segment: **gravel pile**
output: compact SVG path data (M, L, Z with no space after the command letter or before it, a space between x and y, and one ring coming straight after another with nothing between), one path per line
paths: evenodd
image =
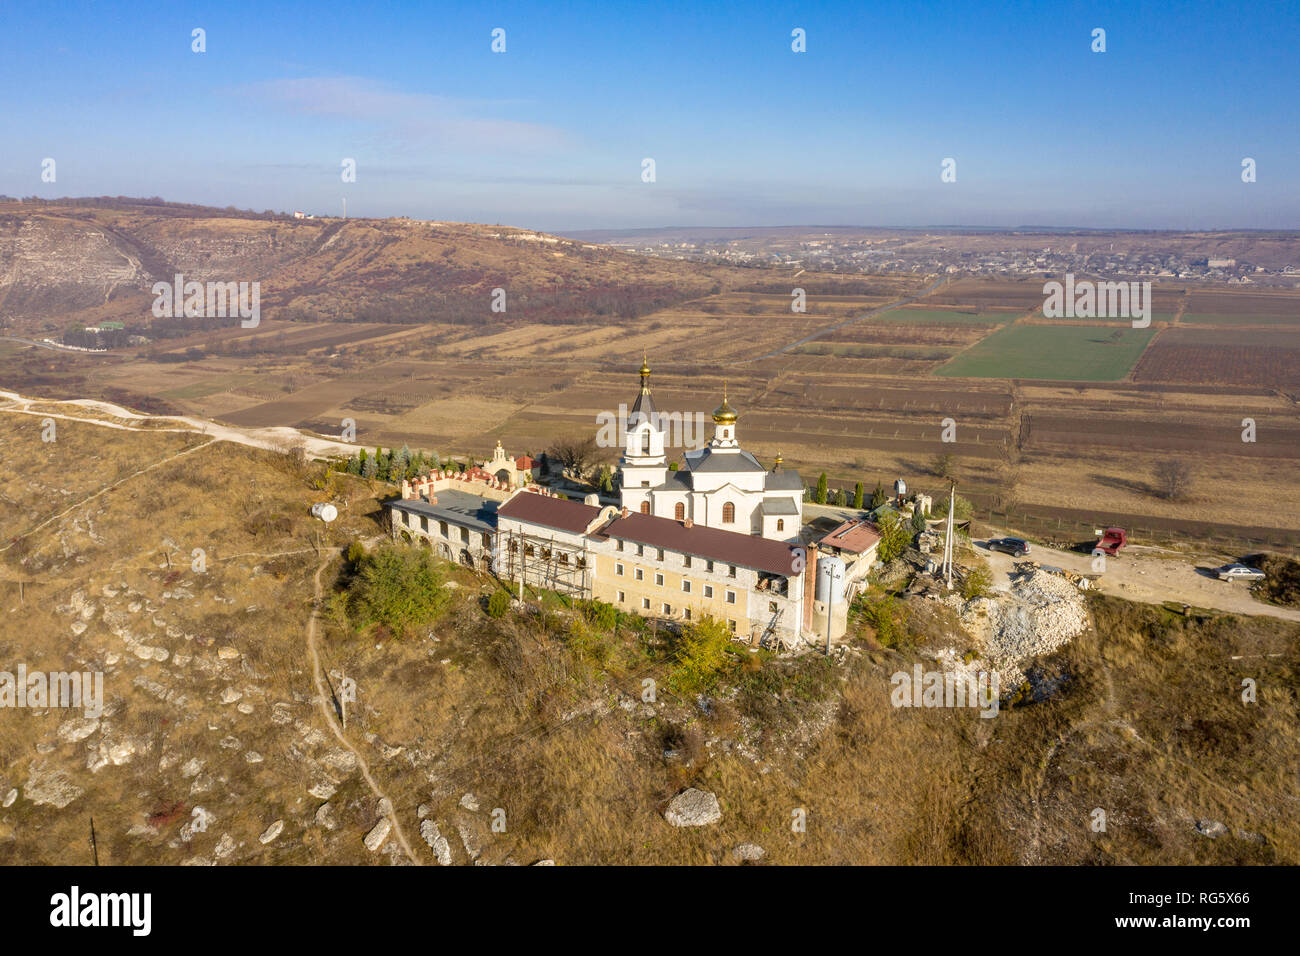
M962 618L985 618L978 623L985 636L985 652L989 658L1000 663L1012 663L1053 652L1088 628L1089 620L1083 596L1074 586L1059 577L1040 570L1014 583L1009 596L970 602Z

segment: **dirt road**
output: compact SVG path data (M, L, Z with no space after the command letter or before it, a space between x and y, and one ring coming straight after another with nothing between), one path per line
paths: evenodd
M1284 608L1264 603L1253 598L1243 583L1221 581L1197 570L1216 567L1233 559L1229 556L1213 557L1198 561L1191 557L1130 546L1114 558L1106 558L1104 571L1098 583L1100 592L1135 601L1157 604L1170 601L1246 615L1266 615L1300 622L1300 609ZM1092 556L1080 553L1058 550L1031 543L1031 552L1023 558L1014 559L1004 553L988 551L984 546L986 539L975 540L976 549L995 573L995 585L1000 591L1009 588L1009 575L1016 560L1030 560L1084 574L1093 574Z

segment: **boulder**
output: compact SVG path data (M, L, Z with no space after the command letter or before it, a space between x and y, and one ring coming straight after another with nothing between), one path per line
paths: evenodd
M718 800L715 793L689 788L673 798L664 814L665 819L673 826L682 827L692 827L709 825L720 821L722 816Z

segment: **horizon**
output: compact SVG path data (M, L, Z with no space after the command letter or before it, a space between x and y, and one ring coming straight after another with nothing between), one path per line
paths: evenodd
M200 205L297 210L324 217L375 218L498 223L553 233L681 228L759 228L752 223L815 223L847 228L1138 231L1287 231L1300 228L1300 195L1286 171L1300 147L1291 92L1300 86L1300 9L1278 6L1265 21L1230 4L1118 3L1105 8L1061 2L870 10L843 3L795 15L767 2L734 12L665 3L649 18L635 5L573 5L551 10L507 3L482 14L404 4L349 7L326 18L304 2L266 11L245 2L189 14L134 1L109 12L83 2L56 12L29 3L16 6L0 47L0 75L11 92L0 130L10 148L0 160L0 192L15 195L172 195ZM956 181L940 181L945 159L955 159ZM641 181L645 158L655 159L655 181ZM1256 181L1241 180L1246 157L1256 162ZM355 160L356 181L342 182L341 165ZM794 29L804 29L805 53L792 50ZM496 28L504 30L505 52L491 51ZM1105 30L1105 52L1092 51L1096 28ZM41 180L46 159L56 163L55 181ZM1034 220L1075 223L1067 227L1025 227Z

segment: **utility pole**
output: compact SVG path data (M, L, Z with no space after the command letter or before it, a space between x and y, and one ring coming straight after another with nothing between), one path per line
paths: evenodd
M97 867L99 864L97 849L97 844L93 820L93 815L90 819L90 844L92 851L93 861L93 865Z

